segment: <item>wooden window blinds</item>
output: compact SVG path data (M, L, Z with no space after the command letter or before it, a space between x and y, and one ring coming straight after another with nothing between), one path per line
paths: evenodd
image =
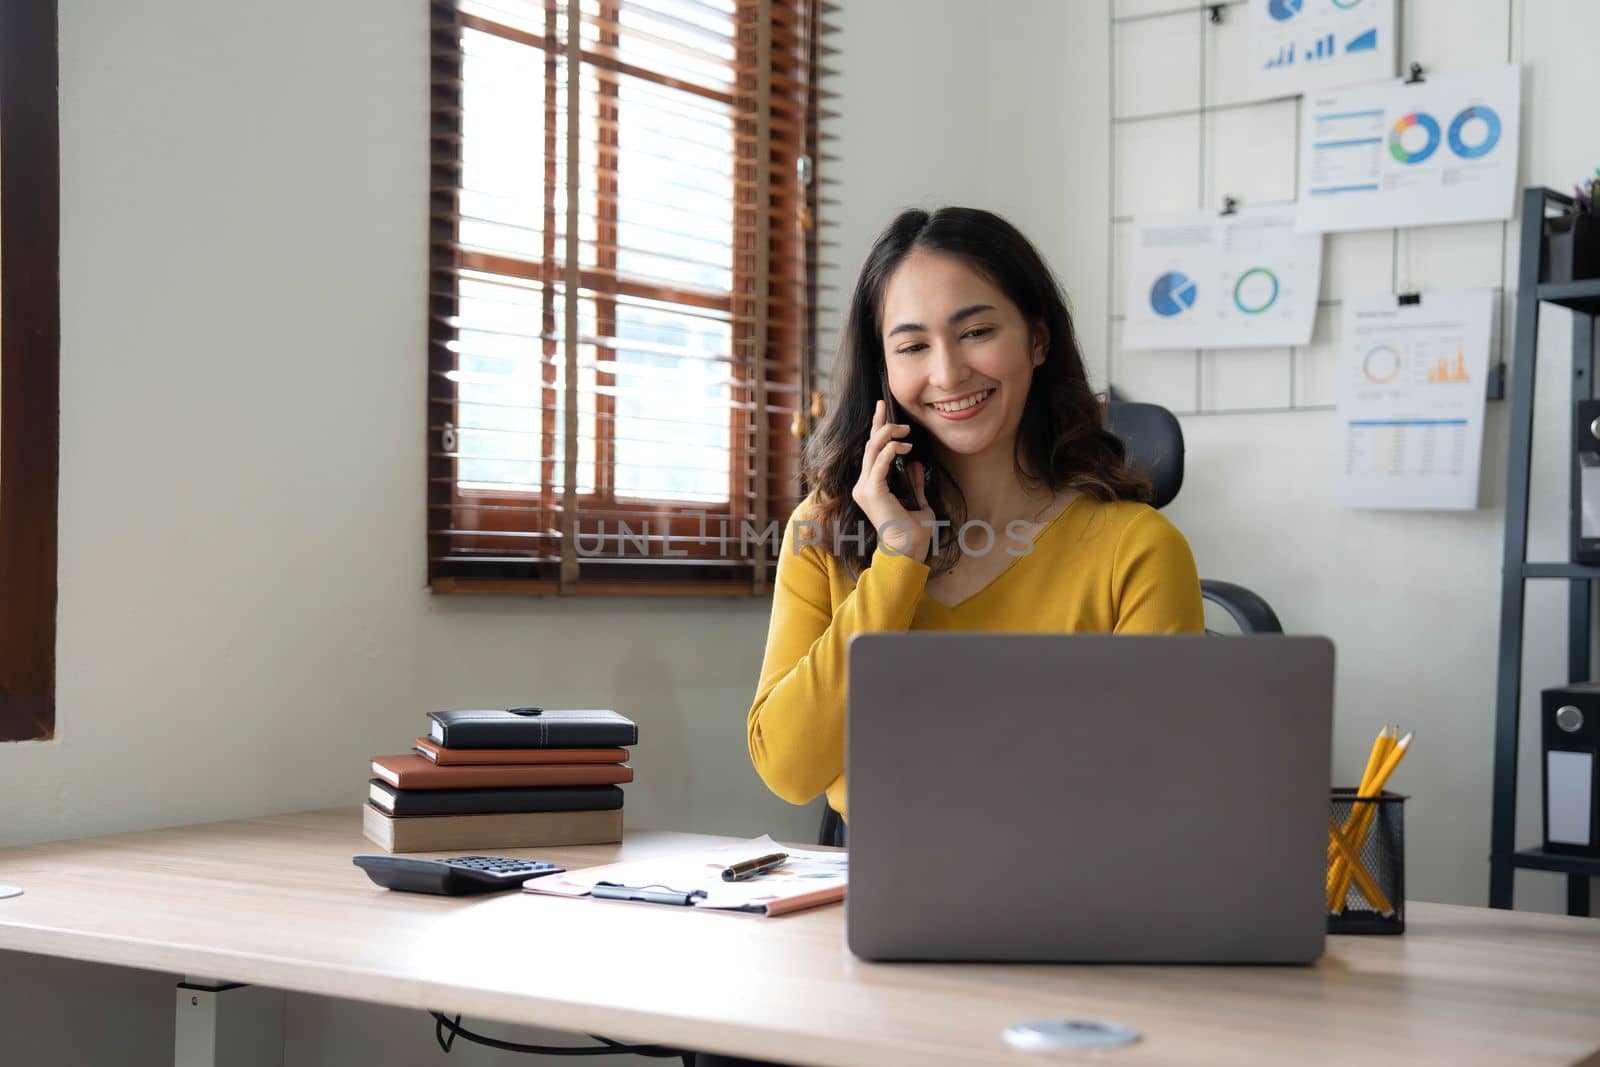
M822 404L815 360L818 184L819 34L827 32L817 0L442 0L433 4L431 241L428 418L429 581L434 591L570 594L758 595L767 590L784 522L800 498L800 448Z

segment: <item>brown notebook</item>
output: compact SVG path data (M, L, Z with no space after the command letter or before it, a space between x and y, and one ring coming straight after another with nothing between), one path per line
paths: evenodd
M414 753L373 758L371 766L372 775L402 790L503 788L619 784L633 781L633 769L626 763L553 764L458 766L439 766Z
M388 852L450 851L459 854L498 849L543 847L617 842L623 837L623 810L516 813L389 817L370 804L363 805L363 833L367 838Z
M446 748L427 738L418 737L414 742L415 751L424 758L441 766L514 764L518 765L572 763L623 763L629 758L628 749L621 748L459 749Z

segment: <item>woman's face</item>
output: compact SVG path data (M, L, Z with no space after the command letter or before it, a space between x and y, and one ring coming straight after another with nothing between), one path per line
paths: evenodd
M1046 339L1030 329L1016 306L993 284L959 258L918 248L909 253L885 285L881 318L882 340L890 388L902 418L924 427L939 445L959 455L978 455L996 447L1012 454L1034 368L1044 361Z

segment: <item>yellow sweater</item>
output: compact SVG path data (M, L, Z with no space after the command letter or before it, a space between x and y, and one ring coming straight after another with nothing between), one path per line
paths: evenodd
M814 543L795 550L795 520L809 515L809 499L800 505L786 530L776 574L772 615L759 685L748 718L748 745L755 768L772 791L792 803L806 803L825 790L832 808L847 815L844 768L846 648L851 635L867 632L921 630L1152 633L1202 632L1203 618L1197 573L1188 544L1176 528L1148 505L1124 501L1105 503L1080 495L1039 532L1029 553L1015 557L997 579L951 608L923 593L931 570L926 564L879 550L856 583L841 560ZM1019 543L998 533L992 551L1021 550Z

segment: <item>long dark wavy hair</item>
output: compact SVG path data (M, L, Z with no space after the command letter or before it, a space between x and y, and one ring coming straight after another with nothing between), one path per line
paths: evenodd
M880 371L884 366L881 313L886 282L915 247L958 257L1000 289L1018 309L1031 330L1040 327L1049 334L1043 363L1034 370L1015 445L1015 468L1025 484L1046 485L1053 491L1070 488L1102 501L1151 499L1150 480L1127 465L1124 444L1106 428L1103 405L1090 388L1067 304L1057 280L1032 245L1014 226L993 213L973 208L945 207L931 213L918 209L905 210L880 234L866 257L856 282L832 374L835 396L828 416L807 445L803 469L806 484L815 491L814 520L823 543L858 576L876 548L876 532L850 494L857 480L876 402L881 398ZM935 516L957 530L966 519L962 489L938 461L921 426L912 423L913 454L928 469L927 498ZM936 574L952 568L961 556L956 537L941 534L938 558L929 561Z

